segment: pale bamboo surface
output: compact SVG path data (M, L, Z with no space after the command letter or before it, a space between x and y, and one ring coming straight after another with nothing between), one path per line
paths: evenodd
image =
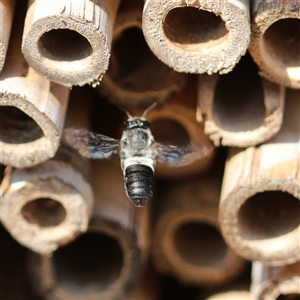
M0 47L0 73L3 68L5 61L7 51L8 47L11 30L13 19L14 12L15 8L15 0L1 0L0 3L0 18L1 22L0 26L1 26Z
M296 0L283 0L279 1L273 0L268 1L262 0L254 0L252 3L252 15L253 13L251 40L249 47L251 54L256 62L259 66L261 75L270 80L289 87L299 89L300 87L300 68L299 64L300 58L300 2Z
M181 182L165 183L158 197L156 211L156 219L153 231L152 251L151 255L155 268L163 274L174 277L183 284L205 287L216 287L229 282L238 277L242 272L245 267L245 261L233 252L226 244L221 234L218 222L218 208L219 196L221 185L221 174L213 173L204 175L200 178L195 178L191 180Z
M93 163L92 174L92 182L95 195L95 204L88 231L73 242L53 253L53 257L33 255L31 259L31 267L33 285L36 293L46 299L107 299L114 300L121 299L138 280L142 266L146 262L148 245L148 208L136 209L127 198L124 191L122 174L119 163L98 160Z
M257 73L257 69L249 54L244 56L235 68L230 74L220 76L216 74L211 76L205 74L199 76L198 91L198 106L197 117L198 121L204 125L204 131L217 146L248 147L263 143L268 140L278 132L282 125L284 110L284 104L285 88L260 77Z
M115 17L118 7L120 1L113 1L97 0L93 1L85 0L56 1L48 0L30 0L25 23L23 36L22 51L29 65L38 73L46 78L66 86L90 84L94 86L99 84L103 75L107 70L109 62L113 27Z
M294 262L300 259L299 247L300 243L299 228L299 201L300 197L299 146L300 131L299 122L299 91L288 89L286 97L285 119L281 131L267 143L257 147L252 147L245 150L239 150L232 148L227 159L223 182L219 213L219 218L222 231L227 243L240 255L250 260L257 260L271 266L280 266Z
M107 72L104 76L100 86L97 87L97 91L107 99L116 104L126 108L134 107L137 108L146 108L154 102L161 103L165 102L180 91L183 87L186 80L186 74L181 74L173 70L160 61L151 51L145 41L142 30L142 22L143 0L134 1L128 0L123 0L120 6L114 27L111 58L109 68Z
M252 278L251 295L254 299L261 300L265 300L288 299L292 300L294 299L298 299L300 295L300 263L299 261L293 264L280 267L269 267L264 265L260 262L253 262L252 267Z
M0 132L1 130L0 145L1 150L0 163L7 165L12 165L18 168L30 167L41 163L54 156L58 148L62 131L69 94L69 90L65 87L52 83L48 80L40 76L32 69L28 66L21 52L22 29L24 17L21 4L16 12L14 27L12 31L8 52L6 59L5 65L0 77L0 109L1 119Z
M241 56L245 54L250 38L250 19L249 2L246 0L239 0L235 1L229 0L201 0L197 1L191 0L165 0L161 1L153 0L146 0L144 5L143 22L143 29L146 41L157 57L169 66L180 72L195 73L206 73L210 74L218 72L222 74L230 72L239 60Z

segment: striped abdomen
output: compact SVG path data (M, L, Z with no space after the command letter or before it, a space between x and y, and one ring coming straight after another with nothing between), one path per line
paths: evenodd
M125 171L125 185L127 193L128 198L137 206L144 206L147 202L153 195L153 187L154 183L153 172L151 168L145 165L140 164L136 164L127 167Z

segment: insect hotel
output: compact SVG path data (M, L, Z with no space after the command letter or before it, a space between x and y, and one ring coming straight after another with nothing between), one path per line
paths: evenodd
M0 300L63 300L67 299L130 300L300 300L300 1L294 0L0 0L0 152Z

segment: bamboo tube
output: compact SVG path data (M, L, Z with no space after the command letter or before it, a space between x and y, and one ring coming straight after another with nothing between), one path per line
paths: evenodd
M4 193L3 199L0 204L1 214L1 220L5 226L16 240L33 251L43 254L47 254L57 249L58 247L71 241L81 233L87 230L89 218L91 214L94 200L92 188L87 180L88 174L88 167L87 162L65 146L61 146L58 151L54 159L48 161L35 167L21 170L11 169L7 171L2 185ZM66 120L66 126L72 126L89 127L89 115L87 105L82 105L82 91L75 89L70 104Z
M252 4L252 8L253 15L251 41L249 49L253 58L259 66L261 75L270 80L289 87L299 89L300 87L300 54L299 50L300 46L300 2L295 0L280 0L282 1L270 0L266 1L262 0L254 0Z
M112 47L112 55L109 68L97 90L102 95L103 95L112 102L125 107L147 107L154 102L161 103L166 101L181 90L186 80L186 75L175 72L156 58L149 48L144 39L142 31L142 20L143 0L134 1L128 0L124 0L119 9L114 28Z
M234 253L225 243L220 232L217 218L219 195L221 183L221 176L215 174L211 174L204 177L179 183L178 182L164 186L164 190L159 196L158 202L162 204L157 208L158 214L153 233L152 254L153 263L157 270L166 275L174 277L179 281L184 284L208 287L218 286L230 281L239 276L245 266L245 261Z
M297 261L300 257L299 248L300 239L299 234L299 200L300 196L299 147L300 130L299 125L299 101L300 91L294 90L287 90L285 115L285 119L281 131L267 143L258 147L241 150L232 149L227 160L224 176L219 213L220 224L224 236L229 245L240 255L250 260L257 260L271 266L279 266Z
M213 161L215 148L209 139L204 133L203 128L196 120L196 92L194 79L192 76L186 86L180 94L170 102L165 104L161 107L150 111L147 116L147 119L151 125L152 132L156 141L161 143L174 145L182 147L186 147L191 144L193 148L191 154L188 155L188 158L175 164L170 164L157 161L156 170L157 176L163 178L181 178L203 172L207 170Z
M300 295L300 263L298 262L293 264L280 267L269 267L265 266L260 262L253 262L252 273L252 279L251 294L254 299L263 300L295 300L299 299Z
M10 165L20 168L30 167L38 164L54 156L58 148L64 121L65 113L68 101L69 90L42 77L35 73L33 69L29 68L20 51L24 16L22 9L24 2L19 4L16 14L14 27L12 32L7 56L5 66L0 77L0 113L1 117L0 130L0 147L1 151L0 162L5 165Z
M204 130L216 146L222 145L226 146L247 147L259 144L269 139L279 131L282 124L284 107L284 87L268 81L257 74L257 68L249 55L245 55L232 73L223 76L213 75L212 76L204 75L199 76L198 95L198 106L197 117L198 121L204 123Z
M180 72L197 73L206 73L210 74L218 72L222 74L227 73L232 70L235 65L239 60L241 56L245 54L250 38L250 27L249 4L247 0L239 0L235 1L229 0L219 0L215 1L205 0L166 0L162 1L150 0L146 0L144 5L143 22L143 29L146 41L151 49L159 59L169 66Z
M33 287L38 295L42 295L44 299L121 299L138 279L141 267L147 256L148 241L147 224L147 208L136 209L127 198L124 191L122 174L119 164L113 161L98 160L93 163L92 181L96 200L92 218L87 233L68 245L57 250L52 257L36 255L32 256L31 267Z
M1 0L0 3L0 17L1 23L0 50L0 73L3 68L5 61L11 30L15 6L15 0Z
M94 86L98 85L103 75L108 68L111 44L113 25L120 0L113 1L97 0L92 1L86 0L69 0L65 1L39 0L30 0L25 23L22 47L22 50L29 65L38 73L51 80L66 86L90 84Z

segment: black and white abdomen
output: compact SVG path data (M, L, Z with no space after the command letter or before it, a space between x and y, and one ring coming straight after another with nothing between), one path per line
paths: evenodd
M127 194L128 198L137 206L144 206L153 195L154 177L153 170L148 166L141 164L134 164L128 166L125 171L125 187Z

